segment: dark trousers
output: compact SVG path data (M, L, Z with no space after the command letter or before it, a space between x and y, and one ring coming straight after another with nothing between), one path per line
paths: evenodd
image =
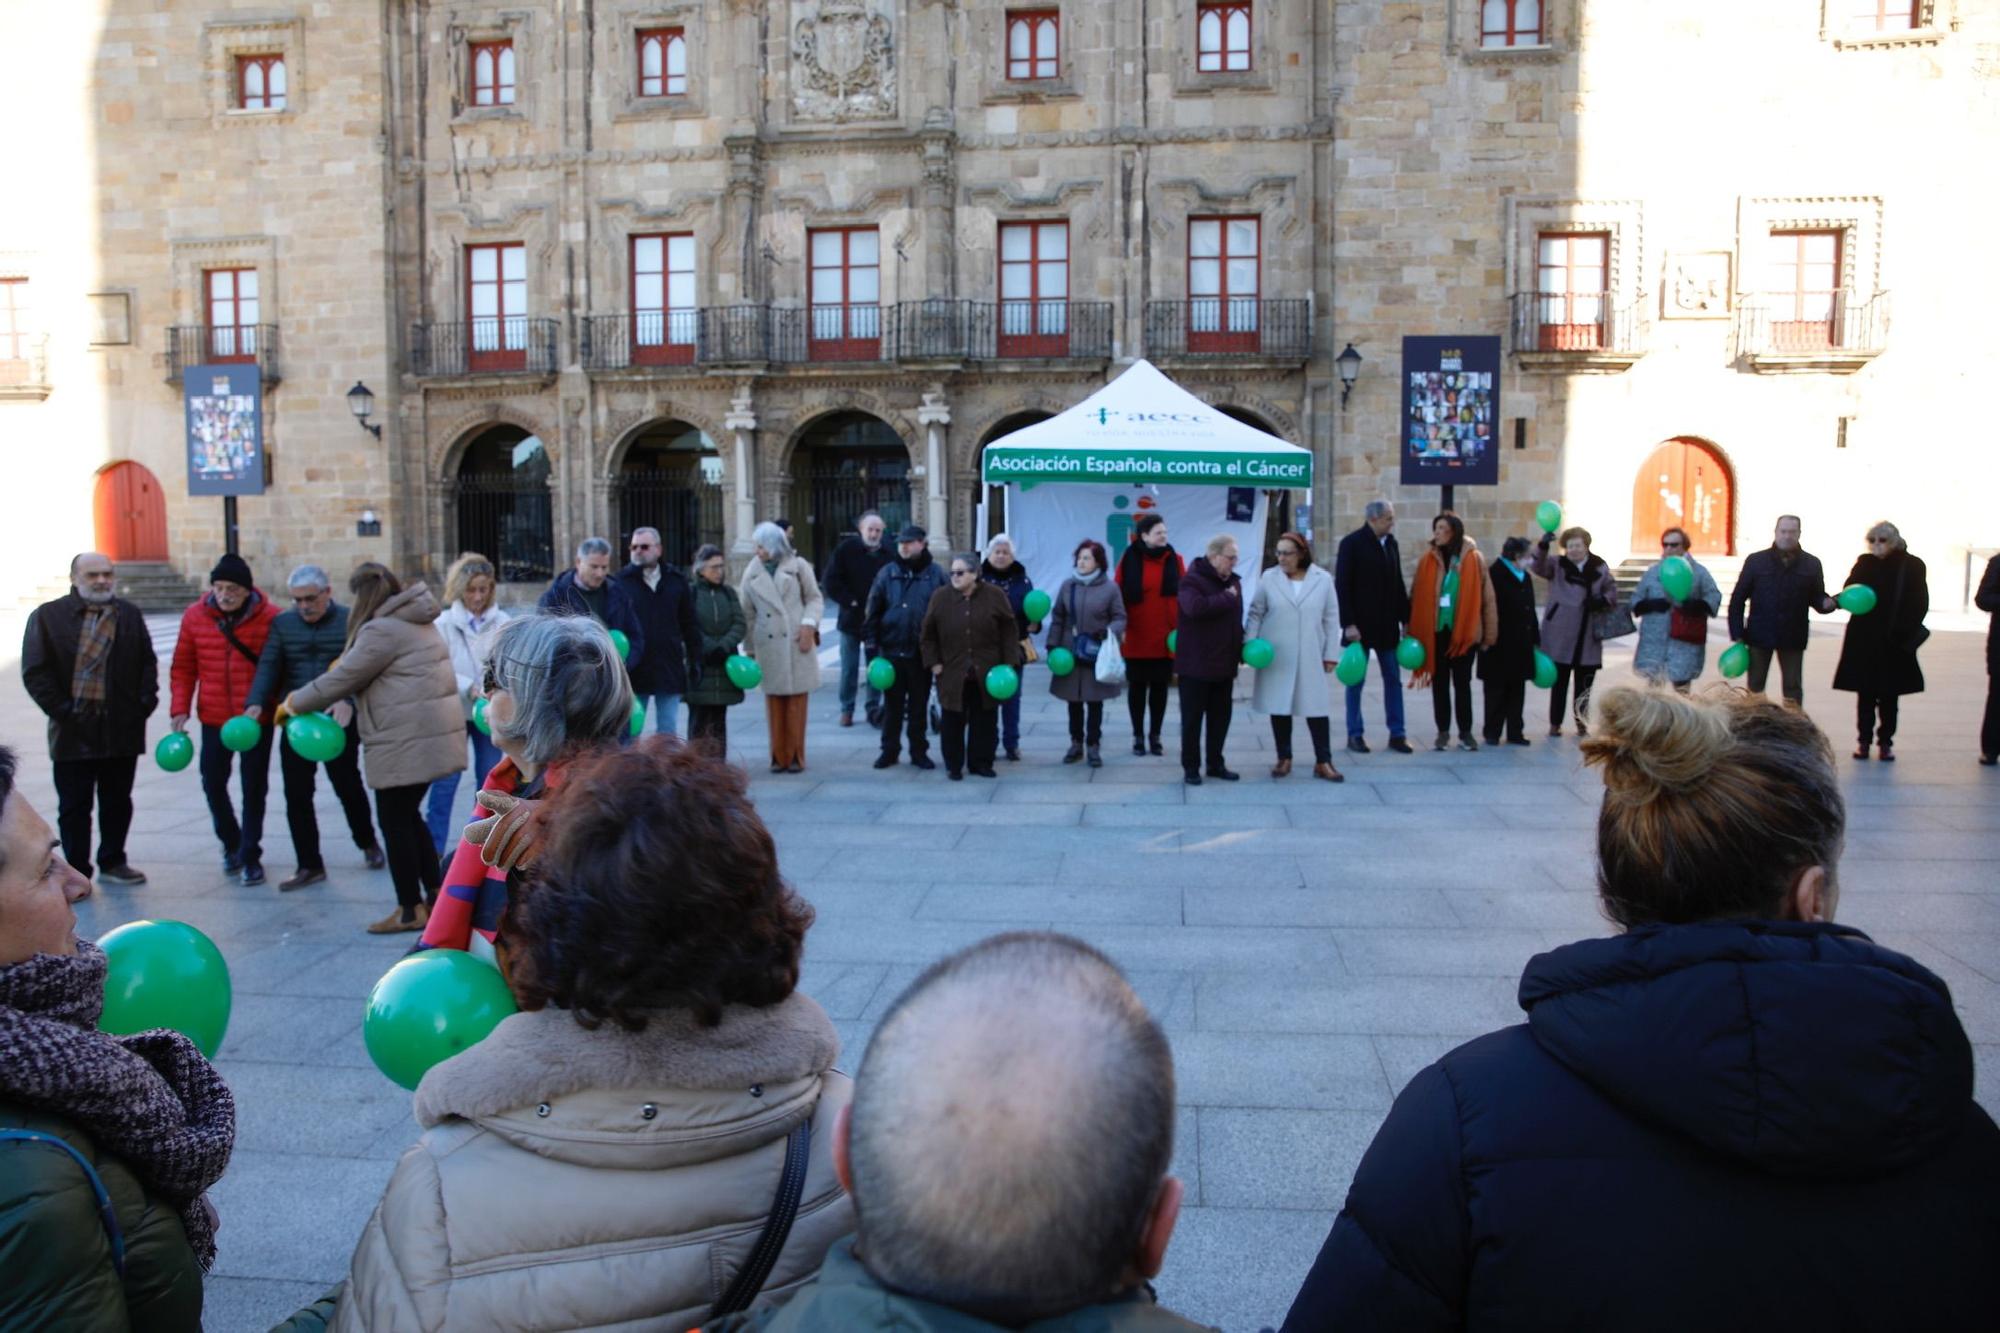
M1804 649L1772 649L1750 646L1746 685L1749 691L1758 694L1764 694L1773 657L1777 659L1781 677L1783 697L1792 704L1803 706L1802 670Z
M1315 762L1319 764L1332 764L1332 755L1330 733L1330 719L1324 715L1306 718L1308 729L1314 752ZM1292 757L1293 718L1289 715L1273 715L1270 719L1276 758L1289 761Z
M1204 759L1210 771L1226 768L1223 752L1233 712L1232 681L1192 679L1184 675L1179 678L1181 756L1184 773L1194 774L1200 771Z
M134 757L57 761L53 765L58 802L58 831L65 860L85 878L95 873L90 860L93 804L101 819L101 838L98 846L97 867L118 870L127 864L126 843L133 817L132 791L138 759Z
M1498 744L1504 739L1518 741L1525 739L1524 713L1527 684L1526 679L1512 676L1502 676L1496 671L1484 681L1484 737L1489 744Z
M1173 674L1173 659L1127 659L1127 700L1134 738L1149 737L1157 741L1161 734L1168 701L1169 684Z
M928 755L927 716L931 676L919 658L895 658L890 660L896 671L895 683L883 694L883 713L881 753L893 757L899 755L903 731L906 727L911 759L923 758Z
M325 871L314 804L316 763L293 752L288 738L278 748L287 820L298 869ZM358 739L353 728L347 728L348 744L337 758L325 762L326 774L342 808L355 845L363 851L376 845L367 795L359 770Z
M1084 702L1070 701L1067 706L1070 738L1074 741L1082 741L1091 746L1099 746L1102 740L1103 700Z
M998 745L999 704L987 697L978 681L969 677L963 684L961 694L961 710L942 710L940 742L947 770L954 773L966 770L984 774L992 773ZM889 734L886 722L883 733Z
M1439 736L1449 736L1455 712L1458 733L1461 739L1471 739L1473 731L1472 679L1476 655L1470 652L1455 658L1448 656L1450 631L1437 633L1433 652L1432 689L1434 716Z
M1594 667L1558 665L1556 669L1556 680L1550 692L1549 723L1552 729L1562 726L1566 699L1573 676L1575 682L1574 717L1579 733L1587 727L1589 705L1595 676L1599 668Z
M383 848L399 905L409 910L426 898L434 899L442 887L442 868L423 815L423 802L430 783L375 789L375 802Z
M202 724L199 763L202 786L211 814L214 831L226 853L239 854L245 865L261 865L261 838L267 800L269 771L274 728L262 727L258 745L241 754L242 811L240 824L230 798L229 785L232 763L238 756L221 743L221 727Z
M714 756L720 758L727 755L727 705L689 704L690 742L701 746Z
M1989 674L1989 686L1985 705L1981 732L1980 749L1982 756L2000 755L2000 673Z
M1892 695L1879 697L1862 694L1857 696L1857 723L1860 745L1865 748L1872 742L1885 747L1893 743L1899 717L1899 697Z

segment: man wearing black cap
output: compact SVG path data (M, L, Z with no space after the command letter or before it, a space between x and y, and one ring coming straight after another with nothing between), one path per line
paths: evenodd
M905 525L897 535L897 556L877 572L867 597L862 629L865 656L871 660L879 654L893 664L896 680L884 693L881 753L873 766L878 769L891 768L898 762L901 730L907 720L911 763L922 770L937 767L929 757L925 721L932 679L922 663L921 629L931 597L948 583L928 552L926 531L913 523Z
M170 726L184 732L192 712L201 724L200 773L226 873L239 874L247 887L264 883L261 840L273 735L270 716L263 716L257 745L242 753L242 813L240 825L227 790L233 753L221 743L222 725L245 712L261 654L277 614L269 599L255 588L250 566L234 553L223 555L211 572L211 591L184 613L171 667Z

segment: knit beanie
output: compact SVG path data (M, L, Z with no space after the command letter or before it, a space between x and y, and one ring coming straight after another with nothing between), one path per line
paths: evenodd
M227 581L248 589L254 588L254 579L249 565L240 555L230 553L222 556L211 571L210 582Z

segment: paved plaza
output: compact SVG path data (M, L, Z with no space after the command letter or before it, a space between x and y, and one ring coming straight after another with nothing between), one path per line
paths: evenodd
M852 1071L880 1014L909 979L938 956L998 930L1054 927L1090 940L1122 964L1172 1039L1178 1075L1177 1163L1188 1198L1159 1289L1169 1306L1233 1332L1278 1323L1338 1208L1354 1168L1399 1088L1423 1065L1470 1036L1520 1019L1515 982L1534 952L1609 929L1595 907L1591 856L1599 780L1579 766L1574 738L1470 754L1430 752L1429 697L1410 697L1416 756L1386 753L1378 700L1368 706L1376 754L1335 756L1347 783L1268 779L1270 732L1240 697L1228 753L1244 781L1183 788L1177 760L1131 757L1122 701L1107 708L1106 767L1062 766L1067 723L1038 668L1025 684L1024 758L993 781L870 767L878 733L838 727L831 685L814 697L804 775L767 775L760 702L732 710L733 744L792 881L817 909L802 985L836 1020ZM292 866L276 772L265 837L271 885L247 890L222 874L195 771L168 775L143 762L131 859L152 877L144 889L101 889L80 911L87 936L140 916L186 920L212 935L229 959L236 1011L218 1063L239 1100L236 1156L214 1195L223 1220L206 1327L223 1333L264 1328L337 1281L396 1158L417 1134L407 1095L371 1068L360 1037L364 996L411 941L361 933L393 901L386 872L367 872L322 781L330 882L281 898L274 885ZM1839 917L1920 960L1947 980L1979 1054L1979 1100L2000 1105L2000 774L1972 762L1984 676L1981 637L1962 619L1923 649L1931 692L1905 701L1897 764L1849 761L1853 697L1830 690L1839 628L1821 622L1807 660L1807 704L1835 738L1851 808ZM10 661L0 699L0 736L24 752L23 789L52 822L55 810L39 718ZM1600 684L1629 680L1629 649L1614 645ZM1547 697L1531 691L1530 722Z

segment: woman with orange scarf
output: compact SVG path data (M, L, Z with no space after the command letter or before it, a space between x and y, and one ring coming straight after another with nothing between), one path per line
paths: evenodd
M1489 571L1457 515L1446 510L1433 520L1431 545L1418 560L1412 589L1409 634L1426 646L1426 662L1411 675L1411 688L1430 682L1438 731L1435 749L1448 750L1456 696L1455 711L1460 749L1470 751L1480 748L1473 735L1472 677L1476 650L1491 647L1498 638L1498 614Z

